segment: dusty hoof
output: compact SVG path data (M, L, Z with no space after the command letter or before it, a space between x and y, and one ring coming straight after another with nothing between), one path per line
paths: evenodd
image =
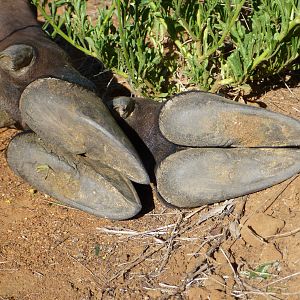
M212 148L210 149L189 149L178 152L167 157L159 166L156 173L158 190L162 197L171 204L178 207L195 207L220 201L240 196L258 191L279 183L300 172L300 149L237 149L222 149Z
M157 167L155 173L158 190L161 196L169 203L178 207L195 207L240 196L261 190L283 181L300 172L300 122L292 118L262 109L242 105L212 94L200 92L189 92L174 97L164 104L145 99L136 98L130 99L117 99L116 104L121 106L121 112L126 111L127 103L135 102L133 111L123 120L138 136L137 142L142 140L147 146L152 155ZM141 150L140 154L146 162L150 159Z
M98 216L113 219L127 219L136 215L141 210L141 205L138 197L130 181L114 170L107 167L102 167L97 164L97 170L86 163L83 158L77 159L74 161L72 156L62 158L47 148L40 138L33 133L25 133L15 137L10 144L7 151L7 157L10 167L21 177L39 190L50 195L62 202L68 205Z
M21 97L20 104L20 108L23 120L26 124L44 140L58 147L61 147L73 154L80 154L93 160L98 161L119 171L133 181L144 184L149 183L149 178L135 150L130 142L110 114L106 107L95 94L78 86L59 79L48 78L44 79L39 79L30 84L24 91Z
M197 147L226 147L230 146L245 147L265 147L288 146L300 146L300 122L292 118L266 110L236 103L219 96L213 94L202 92L188 92L174 97L167 101L161 112L159 120L159 126L162 133L168 140L178 145Z

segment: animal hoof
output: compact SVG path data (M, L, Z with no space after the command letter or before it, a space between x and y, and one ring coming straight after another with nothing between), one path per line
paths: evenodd
M118 171L126 176L131 180L140 183L145 184L149 183L149 178L140 160L138 155L130 142L110 114L106 107L102 102L94 93L84 89L77 85L62 80L51 78L46 78L37 80L28 85L21 96L20 105L20 109L23 121L39 136L44 140L58 148L63 148L67 151L73 154L80 154L92 160L98 161Z
M7 156L8 162L13 171L40 191L46 193L67 205L74 207L86 212L102 217L121 220L130 218L136 215L141 209L141 205L138 197L130 181L113 169L97 164L97 169L90 165L82 158L71 156L65 156L58 155L33 133L24 133L15 137L11 142L7 151Z
M135 110L125 121L148 147L155 160L157 166L155 174L159 193L169 203L178 207L194 207L244 195L261 190L276 184L300 172L300 151L297 147L300 143L300 122L296 120L280 114L239 104L212 94L200 92L191 92L175 96L163 105L153 101L135 98Z
M159 126L162 133L168 140L178 145L195 147L226 147L230 146L241 147L267 147L300 146L300 122L292 118L273 112L264 109L252 107L234 102L213 94L202 92L188 92L174 97L167 101L161 112L159 120Z
M300 172L300 149L287 148L265 149L246 149L236 148L228 149L216 148L204 149L190 148L173 154L166 158L159 166L156 173L158 190L162 197L169 203L178 207L195 207L237 197L264 189L283 181Z

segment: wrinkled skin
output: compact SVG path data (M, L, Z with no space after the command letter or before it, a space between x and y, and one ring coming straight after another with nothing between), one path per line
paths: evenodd
M0 63L0 89L2 92L0 96L0 106L14 121L17 126L23 128L27 126L22 121L20 112L18 107L18 103L21 95L26 86L33 81L39 78L50 77L60 78L72 82L77 83L90 89L94 89L94 85L89 81L78 73L72 66L65 52L47 37L41 30L40 26L37 21L33 10L28 1L20 0L12 1L0 0L1 7L0 14L0 22L1 26L0 31ZM23 55L18 58L12 57L14 49L10 51L12 47L21 48L14 51L23 51ZM20 12L21 16L17 13L11 13L11 11Z

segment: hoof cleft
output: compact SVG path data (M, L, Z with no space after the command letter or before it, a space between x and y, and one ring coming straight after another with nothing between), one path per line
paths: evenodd
M49 195L67 205L95 215L101 217L120 220L131 218L137 214L141 209L141 203L130 181L116 171L108 167L97 164L97 168L94 168L83 159L69 155L58 155L33 133L24 133L15 137L11 142L7 151L7 156L8 162L13 171L40 191Z
M73 154L80 154L84 153L87 158L97 161L118 171L133 181L144 184L149 183L149 178L141 162L137 153L131 143L117 124L106 107L102 102L93 92L86 90L79 86L62 80L51 78L46 78L34 81L25 89L21 97L20 104L20 108L23 120L34 132L44 140Z

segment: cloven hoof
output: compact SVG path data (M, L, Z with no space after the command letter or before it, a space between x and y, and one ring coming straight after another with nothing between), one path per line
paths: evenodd
M259 191L283 181L300 172L300 122L292 118L260 108L255 108L235 102L213 94L202 92L193 91L174 96L163 104L135 98L135 110L124 120L139 137L149 148L156 162L155 172L158 191L165 201L177 207L195 207L228 199Z
M110 167L118 171L133 181L144 184L149 183L149 178L136 151L128 139L112 117L109 111L99 98L92 92L85 89L80 86L59 79L49 78L44 78L35 81L28 85L22 94L20 102L20 109L23 121L40 137L45 141L62 148L73 154L82 155L90 159Z
M131 218L137 214L141 208L141 204L139 199L131 182L116 171L110 168L81 157L69 155L65 153L58 155L56 150L51 146L47 145L34 133L22 133L13 138L7 150L7 159L9 165L15 173L42 192L46 193L65 204L100 217L119 220Z

